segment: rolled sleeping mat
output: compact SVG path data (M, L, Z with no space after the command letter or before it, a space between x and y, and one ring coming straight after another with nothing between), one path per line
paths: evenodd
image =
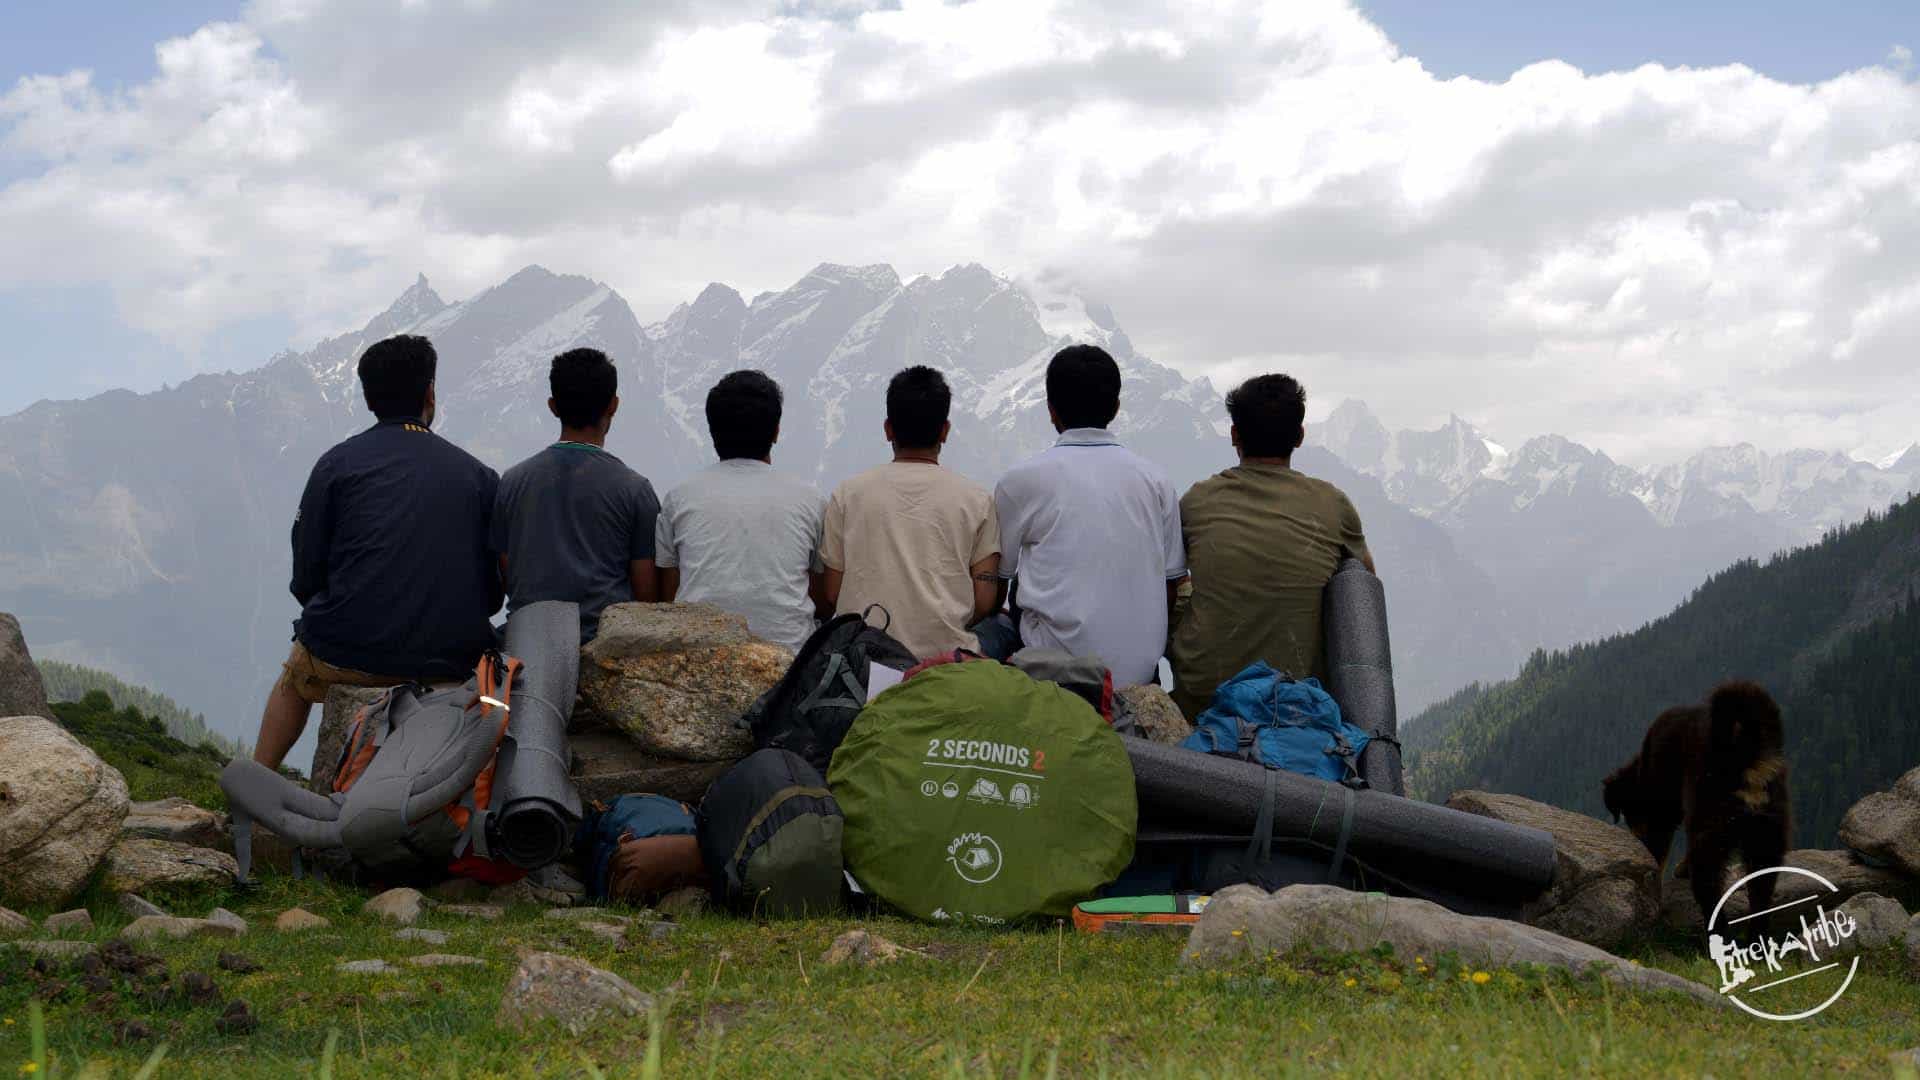
M1359 772L1373 790L1401 796L1405 794L1397 726L1397 712L1384 585L1358 558L1344 560L1325 589L1323 603L1328 692L1340 706L1344 719L1373 736L1359 760Z
M566 853L582 817L582 803L569 773L570 753L566 730L577 692L580 657L580 616L578 604L554 601L531 604L516 610L507 621L505 652L522 663L521 679L512 691L507 736L501 745L491 809L494 815L493 853L524 869L533 870L555 862Z
M1265 815L1275 836L1302 839L1331 848L1336 866L1348 852L1398 879L1442 881L1458 891L1495 901L1535 896L1553 881L1557 853L1550 833L1371 790L1357 790L1293 772L1268 769L1258 764L1130 738L1123 740L1134 768L1141 817L1252 836Z

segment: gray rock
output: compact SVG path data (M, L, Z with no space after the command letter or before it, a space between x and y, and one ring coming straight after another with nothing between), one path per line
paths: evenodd
M0 947L12 948L36 959L44 959L56 961L72 961L93 953L96 948L93 944L83 941L49 940L13 940L0 942Z
M384 959L366 959L368 960L345 961L336 964L336 970L342 973L351 974L382 974L391 973L397 970L394 966Z
M34 929L33 921L10 909L0 907L0 938L24 935L32 933Z
M506 913L505 908L494 904L445 904L435 909L442 914L487 921L495 921L501 919Z
M164 916L168 914L164 909L134 893L120 893L116 901L121 912L132 918L147 916Z
M1852 918L1856 925L1853 933L1841 943L1840 952L1868 952L1903 943L1910 919L1908 912L1897 900L1871 893L1860 893L1843 902L1835 910Z
M583 800L607 802L630 792L650 792L687 802L697 802L714 780L733 766L734 758L716 761L684 761L662 757L645 750L625 734L617 730L591 729L570 734L569 741L573 753L572 778Z
M128 792L122 776L53 721L35 715L0 718L0 902L57 905L77 894L113 845L128 808Z
M126 838L115 844L105 858L104 883L109 890L124 893L142 893L178 886L231 886L238 880L238 866L233 856L224 852L161 840Z
M1270 894L1252 885L1235 885L1216 894L1190 935L1183 957L1186 963L1218 965L1302 946L1344 952L1363 952L1387 943L1400 958L1454 953L1465 963L1480 967L1549 966L1577 973L1592 971L1613 982L1632 989L1676 991L1702 1002L1725 1005L1723 997L1707 987L1665 972L1636 966L1604 950L1542 929L1507 920L1459 915L1428 901L1354 892L1328 885L1293 885Z
M1849 809L1840 826L1839 837L1843 846L1874 860L1892 865L1911 877L1920 877L1920 767L1903 774L1891 791L1870 794Z
M571 924L578 930L588 933L616 946L625 944L627 927L622 923L599 921L582 921Z
M395 932L394 937L398 940L419 942L436 946L442 946L448 943L450 936L447 932L443 931L421 928L406 928Z
M238 935L232 924L216 923L209 920L168 916L146 916L134 920L121 930L121 936L130 941L175 940L193 937L233 937Z
M410 966L426 968L464 966L484 966L485 960L476 957L454 954L424 954L406 958L404 962Z
M691 918L705 913L710 909L712 900L710 890L697 886L688 886L667 894L655 903L656 910L661 914L677 919Z
M326 928L331 925L328 919L300 908L294 908L283 912L275 920L275 930L282 932L296 932Z
M330 793L337 768L354 720L360 710L384 692L380 688L331 687L323 707L313 760L309 773L309 789L319 793Z
M36 716L50 720L54 719L41 675L31 656L18 621L12 614L0 613L0 716Z
M124 836L168 841L190 846L223 849L230 848L231 841L228 815L200 807L183 798L171 797L161 800L132 803L120 830Z
M85 909L76 909L48 916L42 924L46 931L57 936L70 932L83 934L92 931L94 924L91 914Z
M1850 852L1815 849L1790 850L1783 864L1811 871L1834 885L1838 892L1829 893L1817 882L1802 875L1776 875L1777 885L1773 903L1777 905L1817 895L1830 905L1840 903L1857 894L1870 892L1893 897L1911 897L1916 885L1895 872L1861 863ZM1690 886L1687 880L1671 879L1665 882L1661 919L1675 929L1704 933L1705 917L1692 898ZM1750 910L1745 889L1735 894L1726 904L1726 918L1743 916ZM1736 864L1728 869L1724 879L1729 886L1746 872Z
M663 921L654 921L646 924L646 930L649 941L658 943L665 942L677 935L681 927L675 923Z
M1176 745L1192 734L1193 727L1167 693L1154 684L1120 688L1115 691L1116 696L1126 704L1138 729L1140 736L1161 744Z
M573 957L544 952L523 952L517 968L507 985L497 1016L497 1022L513 1029L524 1029L541 1020L553 1020L574 1036L582 1035L604 1018L635 1017L648 1013L654 1000L620 977Z
M245 935L249 931L249 926L245 919L233 912L222 907L216 907L207 917L207 921L230 929L235 936Z
M820 957L824 966L839 966L850 962L866 968L895 962L905 956L926 956L924 952L900 946L890 940L861 928L842 933Z
M788 650L750 635L743 618L707 604L628 604L613 605L603 613L598 637L585 648L580 681L580 706L603 725L621 729L649 754L669 760L714 762L736 760L753 750L751 735L734 723L756 699L779 680L794 658Z
M1895 1075L1899 1076L1904 1074L1899 1070L1920 1070L1920 1046L1889 1055L1889 1064L1896 1070Z
M367 901L363 906L363 912L400 925L409 926L417 922L424 912L424 895L417 890L410 888L395 888L383 892Z
M1449 808L1546 831L1554 837L1556 856L1554 879L1548 890L1523 908L1521 921L1602 948L1613 948L1651 926L1661 913L1658 868L1644 845L1628 831L1583 814L1568 811L1514 795L1473 791L1455 792L1446 803Z

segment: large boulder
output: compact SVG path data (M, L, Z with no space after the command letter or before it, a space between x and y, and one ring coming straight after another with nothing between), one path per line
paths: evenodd
M1853 922L1853 932L1843 943L1843 951L1874 951L1898 944L1903 945L1910 918L1909 913L1899 901L1872 893L1859 893L1840 904L1834 911L1847 915Z
M1515 795L1461 790L1446 802L1449 808L1544 830L1553 836L1556 849L1555 875L1550 888L1523 908L1522 921L1603 948L1614 948L1654 923L1660 913L1659 870L1647 849L1632 833L1583 814L1567 811Z
M1910 978L1920 982L1920 914L1915 914L1910 921L1905 933L1905 948L1907 960L1907 971Z
M160 800L132 803L121 827L122 835L129 837L160 840L200 847L223 848L230 845L228 815L200 807L184 798L170 797Z
M623 794L642 792L659 794L691 803L698 802L712 782L734 765L732 761L683 761L651 755L622 732L601 729L580 731L568 737L573 755L572 777L582 800L608 802Z
M1813 872L1830 882L1837 890L1830 893L1814 880L1798 874L1777 875L1773 903L1779 905L1817 895L1828 898L1827 902L1835 906L1860 893L1874 893L1913 902L1916 898L1916 884L1897 873L1862 863L1851 852L1814 849L1788 851L1783 864ZM1666 881L1660 918L1671 927L1687 931L1705 931L1705 917L1693 899L1689 882L1679 878ZM1749 910L1746 889L1741 889L1726 904L1726 917L1744 916ZM1728 868L1723 879L1728 887L1747 872L1737 863Z
M123 776L57 724L38 716L0 718L0 900L23 904L58 904L77 893L115 842L129 807L128 791Z
M623 730L640 748L659 758L682 761L711 762L736 760L753 750L751 735L735 724L749 706L784 675L794 656L786 649L752 636L743 618L708 604L628 604L613 605L603 613L598 635L585 649L580 679L580 720Z
M18 621L12 614L0 613L0 716L36 716L53 719L42 677L30 654Z
M126 893L145 893L175 887L198 886L229 887L238 880L238 866L233 856L224 852L162 840L127 838L116 843L108 853L105 862L104 883L109 890Z
M1193 727L1167 693L1155 685L1141 685L1121 688L1114 693L1128 708L1141 737L1157 743L1176 745L1192 734Z
M1303 947L1341 952L1367 952L1385 943L1401 961L1450 954L1475 967L1548 966L1580 974L1590 971L1630 989L1679 992L1704 1003L1727 1004L1714 990L1667 972L1636 966L1611 953L1540 928L1502 919L1461 915L1424 900L1355 892L1329 885L1292 885L1271 893L1252 885L1235 885L1215 894L1190 935L1183 957L1190 964L1220 965Z
M1920 766L1905 773L1890 791L1870 794L1850 808L1840 825L1839 838L1843 846L1876 862L1889 865L1912 877L1920 878Z

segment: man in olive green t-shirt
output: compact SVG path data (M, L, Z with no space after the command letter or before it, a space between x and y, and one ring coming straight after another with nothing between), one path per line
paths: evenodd
M1195 485L1180 501L1181 520L1193 591L1178 606L1168 654L1175 684L1173 699L1190 720L1208 707L1216 687L1257 660L1298 678L1325 677L1322 620L1322 591L1343 559L1355 556L1374 569L1357 511L1339 488L1291 469L1291 454L1304 440L1305 391L1287 375L1269 374L1248 380L1226 396L1232 439L1241 463Z

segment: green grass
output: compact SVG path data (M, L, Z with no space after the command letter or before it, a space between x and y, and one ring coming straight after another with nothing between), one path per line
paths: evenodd
M859 923L932 955L874 969L823 967L819 956L852 919L765 924L713 915L691 920L670 940L621 949L528 909L492 924L430 913L424 924L453 934L444 948L393 940L391 928L358 914L362 894L335 887L270 879L257 892L172 898L171 910L196 915L221 902L253 921L246 938L154 944L176 978L186 971L211 972L225 997L246 999L262 1023L252 1036L224 1037L213 1026L220 1009L146 1003L121 989L99 1001L76 987L45 1002L45 1053L35 1057L30 1012L37 982L24 958L0 948L0 1079L37 1060L38 1076L133 1075L165 1044L159 1077L531 1076L1271 1076L1338 1072L1362 1076L1605 1075L1614 1076L1893 1075L1888 1054L1920 1045L1920 987L1906 980L1893 953L1869 957L1848 996L1817 1019L1774 1024L1673 996L1636 996L1601 982L1535 972L1495 972L1477 984L1442 959L1362 956L1268 958L1213 972L1180 964L1181 938L1081 935L1051 927L1003 932L942 929L882 917ZM665 1003L655 1016L610 1021L581 1039L551 1027L522 1034L495 1027L494 1016L518 948L547 948L582 957L621 974ZM349 977L333 970L339 959L397 958L427 951L483 956L488 966ZM1634 958L1705 981L1713 965L1683 951L1651 947ZM329 917L334 927L301 935L277 935L271 917L295 904ZM112 1024L133 1017L151 1026L153 1041L116 1046ZM265 970L241 977L215 969L222 949L253 957ZM126 920L96 901L93 940L108 940Z
M224 752L211 744L190 745L172 736L161 721L132 707L118 708L104 691L93 690L78 701L55 703L52 708L60 724L124 775L132 800L144 801L179 795L201 806L224 810L226 801L217 778L228 759Z

